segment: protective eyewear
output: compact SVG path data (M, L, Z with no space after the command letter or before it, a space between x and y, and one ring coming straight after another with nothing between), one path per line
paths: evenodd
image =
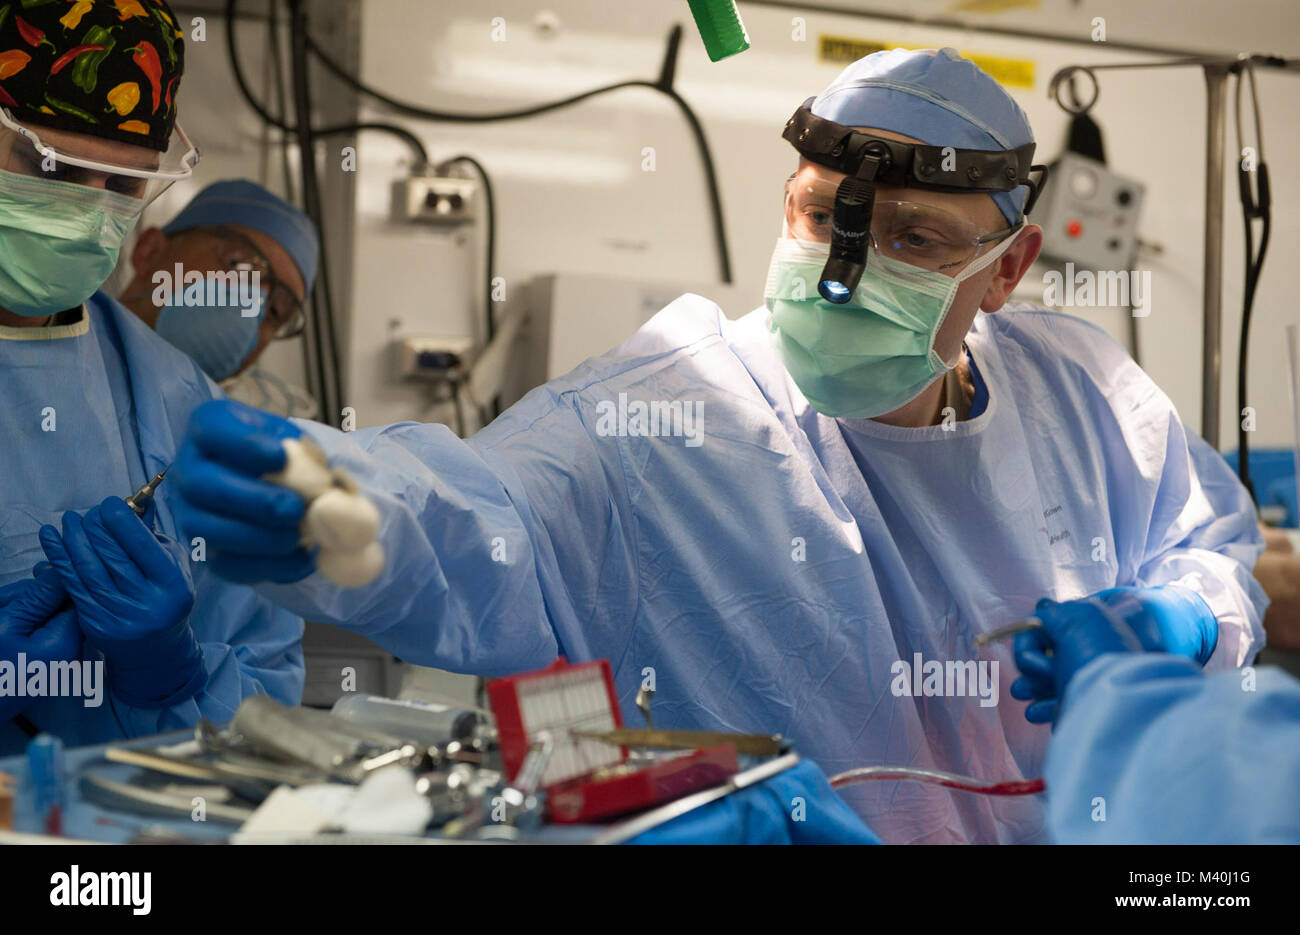
M0 169L19 175L64 182L128 197L138 203L140 212L177 181L190 178L201 155L179 125L175 126L168 149L159 155L156 167L128 166L105 162L72 152L43 140L35 129L18 122L6 108L0 108Z
M1030 213L1047 175L1047 167L1031 163L1036 145L1031 142L1009 150L978 150L904 142L874 135L819 117L812 112L813 97L808 99L787 122L782 135L805 159L821 167L845 174L836 186L830 216L829 256L819 280L818 291L825 300L842 305L850 300L866 270L867 249L875 239L884 246L886 238L873 236L877 186L963 193L987 193L1010 192L1023 185L1028 188L1024 214ZM997 233L1005 237L1012 229Z
M886 200L875 201L868 236L869 245L880 255L926 270L954 275L978 255L982 246L1004 239L1023 228L1024 221L996 231L986 232L975 222L933 205L913 201ZM785 189L785 219L788 232L799 240L832 243L834 204L838 182L805 172L789 177Z
M275 340L282 340L297 337L304 329L303 301L275 273L269 260L253 241L238 231L224 226L193 229L198 233L211 233L223 241L223 247L218 252L222 268L236 273L242 268L256 271L267 292L267 318L275 327Z

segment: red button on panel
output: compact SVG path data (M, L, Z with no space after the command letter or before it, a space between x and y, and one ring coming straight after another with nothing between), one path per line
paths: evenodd
M1082 224L1077 220L1071 220L1066 224L1065 229L1068 236L1072 238L1076 238L1080 236L1082 232Z

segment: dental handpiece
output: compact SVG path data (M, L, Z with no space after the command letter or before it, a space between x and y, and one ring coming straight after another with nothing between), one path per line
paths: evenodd
M137 516L143 517L166 473L165 468L134 492L125 502Z
M982 647L990 643L1013 636L1019 633L1042 627L1041 621L1035 617L1028 617L1018 622L989 632L976 635L974 642L977 647Z

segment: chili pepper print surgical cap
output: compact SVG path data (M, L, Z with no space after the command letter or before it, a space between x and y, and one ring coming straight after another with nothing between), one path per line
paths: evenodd
M0 102L19 122L76 132L166 151L176 116L176 97L183 66L183 35L169 6L158 0L0 0Z

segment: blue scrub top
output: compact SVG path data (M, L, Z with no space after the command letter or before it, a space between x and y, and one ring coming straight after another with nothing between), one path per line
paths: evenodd
M0 512L0 585L26 577L44 556L36 536L41 524L59 525L63 510L87 511L108 496L126 496L172 462L191 409L221 394L191 359L159 337L125 307L101 292L88 299L82 318L73 324L42 328L0 328L0 372L6 404L0 408L0 432L7 441L0 462L6 497ZM224 723L247 694L266 693L290 705L300 702L304 673L301 649L302 620L245 587L221 581L200 561L191 561L196 600L189 619L203 653L208 682L198 696L166 710L141 710L124 704L105 691L102 704L88 708L81 697L34 699L22 714L38 728L60 736L66 745L80 745L192 726L202 717ZM164 480L151 511L156 532L179 538L171 509L171 494ZM0 756L21 750L29 738L17 723L0 723ZM85 658L100 659L98 652L83 647Z

